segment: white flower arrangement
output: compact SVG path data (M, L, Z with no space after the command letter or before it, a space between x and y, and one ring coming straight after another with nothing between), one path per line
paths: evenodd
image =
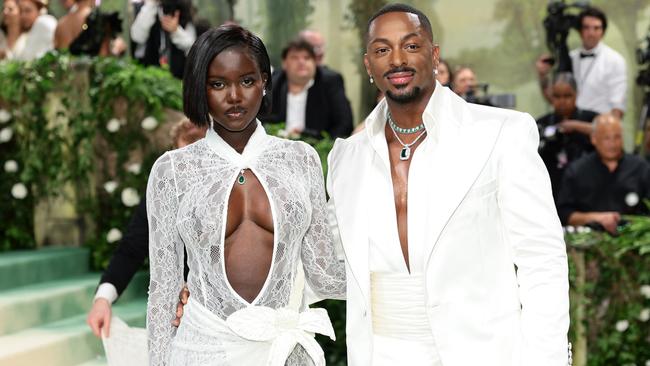
M650 299L650 285L642 285L640 288L640 292L646 299Z
M23 183L17 183L12 186L11 192L12 196L16 199L23 199L27 196L28 192L28 191L26 187Z
M104 183L103 187L106 191L107 193L112 194L118 186L118 183L114 181L106 181L108 182Z
M133 207L139 204L140 200L140 198L136 190L133 188L128 187L121 191L121 199L123 204L128 207Z
M141 127L146 130L151 130L155 129L158 125L158 121L153 117L151 116L147 116L149 117L144 118L141 123Z
M4 129L0 130L0 143L2 143L10 141L13 136L13 130L9 127L5 127Z
M646 321L650 320L650 308L643 308L639 314L638 319L643 322L648 322Z
M6 123L12 119L12 115L8 111L4 109L0 109L0 123L2 124Z
M140 174L141 170L141 164L137 163L132 163L127 167L127 171L135 175L136 175Z
M121 125L120 120L117 119L117 118L113 118L107 122L106 128L109 132L113 133L117 132L120 128Z
M625 320L618 320L615 325L615 329L619 332L625 332L629 327L629 321Z
M106 239L108 243L113 243L118 241L122 239L122 235L121 231L115 228L111 228L107 234Z
M4 168L5 172L10 173L14 173L18 171L18 165L16 161L14 160L9 160L4 163Z

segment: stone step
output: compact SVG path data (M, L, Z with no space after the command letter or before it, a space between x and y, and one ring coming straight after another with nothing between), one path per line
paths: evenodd
M31 366L35 365L64 366L75 365L94 360L103 355L101 341L94 336L85 322L86 315L82 314L77 316L56 322L27 329L17 333L0 337L0 365L15 366ZM118 316L132 326L144 327L146 315L146 300L145 298L122 304L116 304L113 310L114 314Z
M78 366L107 366L107 362L106 358L102 356L99 356L93 359L77 365Z
M49 323L87 312L91 304L101 274L95 273L35 284L15 289L0 291L0 336L20 331L35 326ZM148 283L148 272L138 272L121 297L119 302L126 302L131 299L145 297Z
M0 256L0 290L10 289L37 283L70 277L80 275L88 272L89 264L89 250L85 248L57 247L50 247L37 250L25 250L1 253Z

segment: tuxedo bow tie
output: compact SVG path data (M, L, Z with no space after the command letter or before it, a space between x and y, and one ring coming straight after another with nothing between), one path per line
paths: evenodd
M587 53L581 52L580 55L581 60L582 58L595 57L595 54L593 53Z

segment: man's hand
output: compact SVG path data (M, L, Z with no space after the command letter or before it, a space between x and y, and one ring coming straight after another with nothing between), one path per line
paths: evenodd
M581 133L586 135L590 135L592 131L593 126L591 123L582 121L568 119L561 122L556 125L562 133L571 133L576 132Z
M180 324L181 319L183 315L183 309L184 307L187 303L190 294L188 289L186 285L185 285L181 291L179 295L179 301L177 305L176 314L176 318L172 321L172 325L176 326L177 328Z
M546 77L550 71L552 67L551 63L547 60L551 59L551 55L547 54L542 54L537 60L535 64L539 79Z
M613 234L617 234L617 227L620 220L620 214L617 212L596 212L592 214L593 221L595 221L602 225L609 233Z
M176 10L178 11L175 11L173 16L169 15L162 15L160 18L161 24L161 28L162 26L163 30L169 33L173 33L177 30L179 25L180 11Z
M97 298L94 302L92 307L87 317L87 323L90 327L96 337L101 338L101 331L103 330L105 337L109 337L110 323L112 314L111 305L107 299L101 298Z

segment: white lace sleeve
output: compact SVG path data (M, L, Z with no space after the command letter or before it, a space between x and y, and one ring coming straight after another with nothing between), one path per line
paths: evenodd
M346 291L346 284L345 263L337 259L334 244L327 219L326 201L324 187L324 179L320 160L314 149L308 146L307 168L310 184L310 199L312 206L311 222L303 240L301 252L301 257L305 273L305 278L310 287L319 297L333 299L345 299Z
M147 322L150 365L166 365L169 358L171 340L175 333L175 329L171 323L175 316L175 309L182 284L183 276L183 245L176 228L176 218L178 206L178 201L172 156L167 153L156 161L150 174L147 189L147 207L149 228L150 284L147 311Z

